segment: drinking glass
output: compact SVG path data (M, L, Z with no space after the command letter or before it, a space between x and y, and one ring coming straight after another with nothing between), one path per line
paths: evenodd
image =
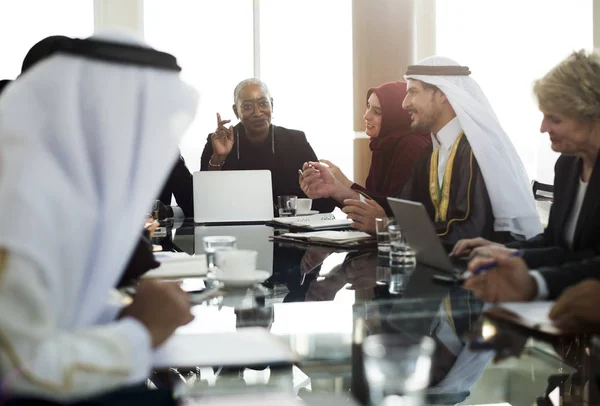
M279 217L292 217L296 215L297 205L297 196L289 195L278 196L278 209Z
M396 402L389 402L389 404L397 404L405 406L423 406L425 391L429 384L432 360L431 359L436 346L434 340L425 336L418 338L397 334L378 334L367 337L363 343L363 353L365 376L369 391L370 403L374 406L383 405L386 400L391 401L395 398Z
M416 256L414 250L412 250L406 237L399 226L393 224L388 227L388 229L390 244L389 252L390 266L391 268L402 266L414 266L416 262Z
M215 266L215 252L219 251L232 250L236 249L236 237L230 236L207 236L203 238L203 248L207 258L207 265L209 270L212 270Z
M389 258L390 245L390 241L389 226L395 224L395 219L392 217L386 217L382 218L375 218L376 231L378 250L378 256L387 259Z

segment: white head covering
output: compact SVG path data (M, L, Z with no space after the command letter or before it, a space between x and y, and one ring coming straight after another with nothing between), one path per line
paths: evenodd
M495 219L494 230L499 231L507 231L530 238L542 232L542 228L524 167L512 143L504 131L484 93L474 79L469 76L440 76L409 74L404 79L413 79L437 86L447 97L457 116L466 137L470 144L483 176L491 202ZM415 65L423 66L460 66L457 62L445 57L434 56L423 59Z
M106 62L58 53L39 63L10 86L0 99L0 211L3 223L0 235L0 246L29 258L38 265L55 302L48 305L63 312L57 315L59 327L68 328L93 324L104 310L108 293L119 279L142 229L144 213L148 211L178 153L178 142L195 115L198 95L194 89L182 82L177 72L139 66ZM146 46L139 41L121 34L101 35L98 39Z

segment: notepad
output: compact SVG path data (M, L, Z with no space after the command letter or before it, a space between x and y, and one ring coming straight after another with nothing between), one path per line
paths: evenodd
M553 323L549 316L550 311L555 302L553 301L536 301L532 302L513 302L503 303L498 306L518 316L529 324L534 325L546 325L551 326Z
M319 214L308 216L290 217L276 218L272 220L272 223L282 225L289 227L296 227L316 230L317 229L340 228L348 228L353 221L349 219L336 219L334 213L327 213L325 214Z
M241 328L234 332L199 334L177 334L173 336L155 352L153 362L154 368L183 367L192 367L228 366L232 367L292 364L298 360L297 354L277 336L271 334L267 329L259 327Z
M206 256L204 254L193 256L187 254L175 253L161 253L161 255L155 254L155 258L162 264L157 268L149 271L142 276L143 279L176 279L198 277L206 276L208 271L207 267ZM162 254L172 254L163 257ZM180 255L172 255L173 254L182 254Z

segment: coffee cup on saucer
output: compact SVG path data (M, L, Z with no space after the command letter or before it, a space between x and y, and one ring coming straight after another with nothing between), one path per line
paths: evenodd
M256 269L257 257L258 253L254 250L233 250L229 251L218 251L216 254L216 267L213 273L215 279L223 283L227 286L238 286L236 287L248 286L262 282L270 277L270 272Z
M296 214L298 215L302 215L307 214L311 211L312 205L312 199L308 198L298 198L296 201Z

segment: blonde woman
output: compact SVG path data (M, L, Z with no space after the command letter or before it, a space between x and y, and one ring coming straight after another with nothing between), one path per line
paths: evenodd
M485 299L501 301L506 298L522 300L546 297L554 298L567 286L578 281L571 278L575 271L557 267L566 262L583 260L600 254L600 162L598 155L600 143L600 55L583 51L573 53L535 83L533 89L543 116L540 131L549 135L552 149L562 154L555 165L554 200L547 227L543 234L524 242L501 246L482 239L463 240L458 242L453 251L455 255L462 255L472 251L476 253L502 255L513 249L524 249L524 262L516 259L499 268L510 268L475 278L469 285ZM479 259L473 262L479 266L488 260ZM501 279L512 278L513 283L504 283ZM486 290L481 287L484 281L488 281ZM539 271L527 271L527 267L534 269ZM584 260L578 267L588 263Z

